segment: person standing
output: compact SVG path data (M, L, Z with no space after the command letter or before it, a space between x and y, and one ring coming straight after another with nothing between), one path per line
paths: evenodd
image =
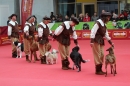
M8 38L11 39L12 49L12 57L15 58L17 57L17 52L16 47L13 43L14 41L18 41L19 39L19 33L18 24L16 20L17 19L17 15L16 14L12 14L9 18L11 18L11 19L8 24Z
M88 13L86 13L83 19L83 22L89 22L90 21L90 17L89 17Z
M69 55L69 50L70 46L71 42L70 44L71 39L70 41L70 36L71 34L74 39L74 43L77 45L78 45L77 36L75 29L75 25L78 25L79 23L78 19L74 17L72 17L70 21L66 21L61 24L55 31L53 37L53 38L57 40L59 44L58 48L59 50L62 62L62 69L65 70L71 69L69 66L70 63L68 59Z
M42 22L40 24L39 22L38 29L38 33L39 39L38 37L39 47L40 56L41 60L41 64L46 64L46 58L45 54L48 49L47 50L47 46L49 43L49 39L48 38L50 34L52 37L52 32L49 28L47 24L49 23L51 19L47 17L44 17Z
M91 16L91 21L95 21L94 22L98 20L99 16L98 18L96 11L92 17Z
M111 46L115 46L114 45L112 42L110 37L109 36L106 25L105 25L108 21L109 23L109 21L111 17L111 13L109 12L105 12L101 14L101 19L98 19L94 26L93 27L91 31L91 36L90 34L91 41L91 45L93 53L95 65L96 67L95 66L96 70L96 74L98 75L102 75L106 73L102 71L102 68L104 56L104 50L103 52L104 48L104 36L106 38Z
M26 61L32 62L29 60L30 48L35 41L35 34L34 36L35 28L34 24L35 20L35 16L33 15L31 16L28 18L27 18L24 29L24 51L26 55ZM36 53L36 52L33 53L34 57L34 63L37 59L38 60Z

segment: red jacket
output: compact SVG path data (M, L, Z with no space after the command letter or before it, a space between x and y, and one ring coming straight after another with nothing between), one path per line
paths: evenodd
M90 17L86 18L87 17L84 17L83 22L89 22L90 21Z

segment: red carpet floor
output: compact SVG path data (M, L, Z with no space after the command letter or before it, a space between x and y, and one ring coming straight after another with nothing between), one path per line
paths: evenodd
M59 55L58 62L59 63L52 65L44 65L40 64L40 62L33 63L29 63L25 61L25 56L23 52L23 57L20 59L16 59L11 57L11 45L4 46L0 46L0 86L130 86L130 40L116 40L112 41L115 43L115 53L117 61L117 74L118 75L114 76L111 74L110 73L110 67L108 67L108 76L106 77L103 75L95 75L95 70L92 52L90 45L88 40L80 40L79 43L81 50L80 48L80 53L81 53L84 59L90 59L90 62L83 64L82 65L82 71L80 72L76 72L76 70L62 70L61 68L61 64L60 57ZM51 42L53 41L49 42L53 45L53 48L57 49L57 42ZM106 41L105 51L108 47L109 49L109 44ZM74 47L73 41L71 47L71 48ZM103 69L105 72L105 69L103 65ZM71 67L72 65L72 61L70 65ZM107 54L106 50L105 53L106 54Z

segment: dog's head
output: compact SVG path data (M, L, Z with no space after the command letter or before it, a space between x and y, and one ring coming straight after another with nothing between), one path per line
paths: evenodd
M52 53L56 53L55 54L59 52L55 49L54 50L53 48Z
M74 51L78 52L80 48L78 47L80 46L77 46L73 48L72 51Z
M109 51L109 54L114 54L114 49L113 51L114 47L111 47L109 48L105 51Z
M19 41L15 41L12 43L16 46L18 46L18 43L21 43Z

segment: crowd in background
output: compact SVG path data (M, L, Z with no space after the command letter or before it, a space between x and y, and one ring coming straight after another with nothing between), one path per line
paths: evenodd
M115 20L116 21L121 20L119 21L124 20L130 20L130 11L123 10L122 10L120 15L119 13L119 15L112 11L111 13L112 13L111 21ZM86 22L95 21L100 18L100 15L97 15L96 11L93 15L89 15L88 13L82 14L83 13L79 14L78 18L80 22ZM64 17L60 14L58 14L54 15L52 11L50 17L51 18L51 22L53 23L58 22L68 21L72 18L70 17L76 17L76 15L74 14L70 15L72 16L65 15ZM102 10L102 13L106 11L104 10Z
M117 21L130 20L130 11L122 10L120 14L119 15L117 14L113 11L111 13L112 15L110 21L112 21L113 26L116 28L117 27ZM77 15L73 14L70 16L67 15L63 16L60 14L56 14L55 16L53 12L52 11L50 15L51 21L51 23L62 22L66 21L70 21L72 17L77 17L75 16ZM100 13L98 16L97 12L93 12L95 13L92 15L87 14L89 13L85 13L85 15L82 13L80 13L78 17L80 23L81 22L86 22L95 21L99 19L100 17ZM10 20L10 17L9 17L7 22L7 26ZM36 17L35 25L37 25L37 19ZM104 10L102 10L102 13L106 11ZM126 25L129 26L130 26L130 22L129 24ZM120 26L122 25L118 24ZM119 27L121 28L123 27Z
M120 14L119 15L117 14L113 11L111 13L112 15L110 21L112 21L113 28L114 27L120 29L122 29L123 28L121 23L117 21L119 21L130 20L130 11L122 10ZM78 17L79 21L80 22L84 22L97 21L100 17L100 13L98 16L97 12L93 12L95 13L92 15L87 14L89 13L82 14L84 13L80 13ZM67 21L71 20L72 17L76 17L76 15L74 14L70 15L72 16L65 15L64 17L60 14L61 15L58 14L54 15L52 11L50 16L51 20L51 23L60 22ZM126 25L126 29L128 27L130 27L130 23L127 23ZM102 10L102 13L106 11L104 10Z

